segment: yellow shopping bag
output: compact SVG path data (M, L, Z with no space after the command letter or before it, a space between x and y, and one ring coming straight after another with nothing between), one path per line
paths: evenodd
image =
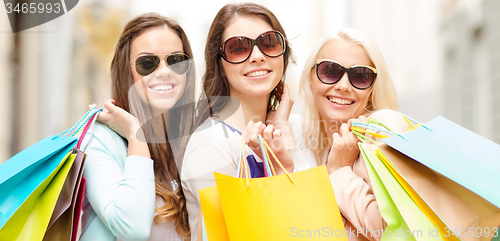
M225 222L228 240L310 240L314 238L320 238L324 240L347 240L348 235L345 230L335 198L326 167L322 166L295 173L268 177L250 179L245 162L242 167L245 178L237 178L215 173L216 186L219 197L223 219L218 215L213 215L214 208L209 211L205 202L209 196L207 193L215 194L214 189L208 190L200 190L200 199L205 200L201 202L209 241L222 239L212 238L210 234L216 233L224 236L223 232L214 232L210 230L216 222ZM266 151L270 151L270 147L260 138ZM274 168L268 158L264 157L272 169ZM246 158L241 158L244 163ZM269 152L276 158L273 153Z

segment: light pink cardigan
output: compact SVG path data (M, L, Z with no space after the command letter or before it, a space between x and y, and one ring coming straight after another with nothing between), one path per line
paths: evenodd
M340 211L343 217L344 225L347 232L349 241L358 240L381 240L381 230L386 229L386 224L381 215L377 202L375 198L365 164L362 155L360 154L352 167L344 167L330 174L330 179ZM372 119L379 121L392 130L401 133L408 130L408 126L405 120L399 113L389 110L382 110L376 112L372 115ZM325 148L320 155L320 165L325 164L328 158L329 148Z

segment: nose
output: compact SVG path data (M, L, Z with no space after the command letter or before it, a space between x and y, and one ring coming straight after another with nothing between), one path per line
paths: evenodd
M159 65L154 73L156 78L166 77L166 76L170 75L172 70L167 66L166 61L165 59L162 59Z
M254 45L253 48L251 55L249 58L250 63L254 63L261 62L265 61L265 56L260 50L257 45Z
M337 90L343 92L348 92L352 91L351 85L348 78L348 74L349 73L345 72L340 80L336 83L335 84L335 90Z

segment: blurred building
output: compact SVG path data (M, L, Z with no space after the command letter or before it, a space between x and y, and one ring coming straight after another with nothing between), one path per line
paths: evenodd
M496 63L500 63L500 14L500 1L492 0L448 0L436 1L432 0L412 1L382 0L351 0L348 6L348 25L369 35L379 46L386 60L390 72L398 92L399 110L420 121L425 122L441 115L485 137L500 143L500 130L494 127L494 123L500 123L500 73L495 72Z
M500 65L500 17L499 13L500 7L500 1L494 0L449 0L443 2L441 25L441 37L444 53L443 70L445 114L463 126L500 144L500 129L495 127L495 123L500 123L500 73L495 72L496 66Z

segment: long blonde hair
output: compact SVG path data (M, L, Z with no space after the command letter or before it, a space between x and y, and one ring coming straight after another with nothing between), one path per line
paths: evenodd
M304 120L303 128L305 140L308 147L313 150L319 163L319 155L323 150L328 142L326 131L314 102L313 95L311 89L311 78L313 71L313 67L320 53L326 44L332 41L343 41L357 44L363 47L367 55L377 70L377 76L371 91L371 97L365 109L364 116L379 109L386 109L397 110L397 100L396 91L392 80L388 72L385 61L380 51L374 42L356 30L347 28L340 31L335 35L329 34L322 38L313 50L306 62L303 69L300 82L300 95L304 102Z

